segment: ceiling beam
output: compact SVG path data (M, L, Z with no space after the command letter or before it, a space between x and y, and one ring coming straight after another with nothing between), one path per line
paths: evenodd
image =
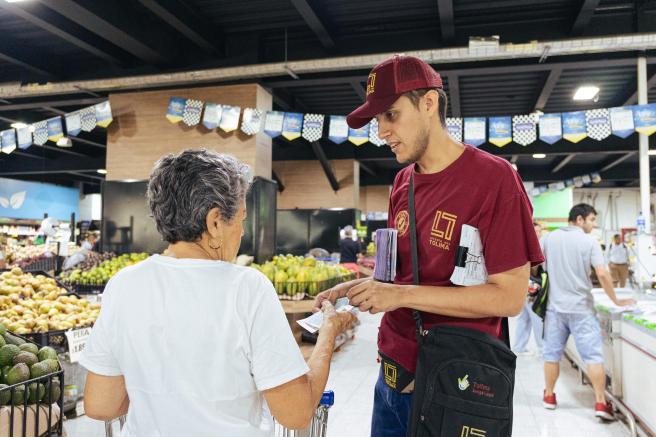
M533 108L533 112L537 110L544 110L551 95L563 71L562 67L555 67L550 71L548 76L544 84Z
M324 48L329 49L335 49L335 44L334 39L330 34L325 25L317 14L316 10L316 1L314 7L310 4L311 0L291 0L291 2L294 6L310 29L315 33Z
M577 154L573 153L564 157L553 167L551 171L552 173L556 173L559 171L573 159L574 159L576 155Z
M593 15L595 10L599 4L600 0L583 0L579 11L577 15L573 24L572 29L570 33L575 36L582 35L586 28L589 24Z
M38 75L45 78L52 78L55 76L53 73L24 60L20 59L14 55L7 52L3 47L0 53L0 60L20 67Z
M105 181L105 177L101 175L96 172L92 175L86 174L82 172L74 171L68 172L68 173L86 178L93 179L91 180Z
M81 39L70 32L42 18L43 14L36 10L39 5L29 4L19 5L15 3L0 2L0 7L13 14L22 18L31 24L40 28L62 39L71 44L113 64L121 64L122 62L118 58L106 51Z
M167 58L157 51L142 42L141 39L134 36L105 19L105 14L96 13L77 3L72 0L61 0L53 1L39 0L49 8L61 15L108 41L139 59L147 63L154 64L162 64L168 62ZM121 8L114 1L107 4L112 8ZM125 16L130 15L130 11L125 11ZM105 2L97 2L98 5Z
M611 158L603 164L603 167L598 171L603 172L604 172L616 166L637 153L635 152L629 152L617 158L614 158L616 157Z
M152 12L168 25L172 27L207 53L222 56L225 54L223 35L217 31L217 26L180 1L176 0L138 0L141 4Z
M637 89L623 104L622 106L628 106L633 105L637 103L638 91L637 93ZM648 79L647 84L647 89L648 91L655 86L656 86L656 74L654 74Z
M452 41L455 36L454 16L453 5L453 0L437 0L437 4L438 8L440 24L441 35L441 39L443 43L447 43Z
M90 140L74 136L69 136L69 137L72 141L92 146L103 149L106 149L106 145Z
M22 160L4 163L0 168L0 176L39 174L63 173L85 171L95 171L100 168L105 168L104 158L88 158L83 160L76 157L66 157L47 161L47 166L39 162L35 163L32 161L27 162Z
M361 169L372 176L376 176L376 172L367 164L364 163L360 161L358 161L359 164Z
M358 80L353 80L349 82L351 83L350 84L353 89L362 101L366 100L366 92L363 86L362 87L362 82Z
M337 192L340 188L339 184L336 178L333 170L324 152L322 147L318 141L314 141L310 143L313 151L316 157L319 161L333 190L333 191Z
M107 98L86 98L82 99L55 100L49 101L40 101L27 103L23 103L0 105L0 111L14 111L34 109L49 107L54 108L54 107L75 106L87 106L96 104L107 100Z
M449 98L452 116L455 117L461 117L461 108L460 93L459 78L457 74L448 74L447 76L448 82Z

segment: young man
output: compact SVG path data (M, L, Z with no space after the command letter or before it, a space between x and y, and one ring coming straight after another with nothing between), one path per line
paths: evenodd
M623 243L619 234L615 234L607 250L608 254L609 267L614 286L618 286L621 288L625 287L629 271L629 252L625 243Z
M611 277L605 265L600 245L589 234L596 226L597 211L589 204L577 204L569 212L569 226L555 231L541 241L546 260L546 267L549 278L549 297L545 322L545 333L543 344L545 383L546 387L543 396L543 406L548 409L555 409L557 404L554 389L559 373L559 363L569 335L573 336L577 350L587 366L587 373L592 383L595 394L595 416L605 420L613 420L612 409L606 401L604 392L606 379L603 364L602 337L598 321L593 308L592 287L590 276L593 267L605 292L616 305L622 306L635 303L634 299L618 299L613 288Z
M404 437L408 426L417 356L417 344L412 309L420 310L426 330L439 324L473 328L497 337L502 335L501 318L519 313L525 299L530 265L542 262L543 258L532 224L531 207L520 178L507 161L456 141L449 136L446 126L447 101L439 74L430 66L417 58L397 55L376 66L369 75L366 102L347 117L350 127L358 128L377 117L380 138L385 140L400 163L409 164L396 175L390 198L388 225L398 230L398 266L395 281L391 284L362 279L337 286L318 295L317 303L348 295L352 304L372 313L385 312L379 332L378 347L386 369L393 368L391 372L382 372L376 385L371 435L377 437ZM488 284L456 288L450 281L463 223L479 228L488 275ZM420 286L413 285L408 204L409 177L414 174L414 185Z

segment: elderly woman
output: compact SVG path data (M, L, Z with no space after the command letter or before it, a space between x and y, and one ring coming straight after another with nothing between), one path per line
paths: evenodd
M345 313L336 314L330 305L323 307L325 318L314 352L306 364L294 339L272 284L257 270L231 264L238 251L246 217L245 198L248 187L246 167L232 157L205 150L187 150L177 155L167 155L157 162L149 180L147 196L150 210L163 239L169 243L166 256L155 255L136 265L124 269L111 279L105 290L101 314L87 343L81 362L89 371L85 389L85 411L90 418L105 420L127 414L127 422L121 437L162 436L273 436L272 416L287 428L302 428L308 424L325 388L335 339L353 320L353 316Z

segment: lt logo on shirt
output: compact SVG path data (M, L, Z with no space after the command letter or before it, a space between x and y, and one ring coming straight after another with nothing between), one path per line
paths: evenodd
M447 251L450 249L450 243L456 223L457 217L456 215L443 211L437 210L434 219L431 231L430 243L431 245Z

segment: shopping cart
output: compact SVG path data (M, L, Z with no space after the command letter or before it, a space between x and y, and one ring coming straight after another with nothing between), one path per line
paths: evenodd
M334 393L331 389L324 392L319 405L308 428L301 430L290 430L275 422L275 437L326 437L327 433L328 411L334 403ZM123 416L120 418L105 422L106 437L114 437L114 424L119 421L119 430L125 423L126 418Z

